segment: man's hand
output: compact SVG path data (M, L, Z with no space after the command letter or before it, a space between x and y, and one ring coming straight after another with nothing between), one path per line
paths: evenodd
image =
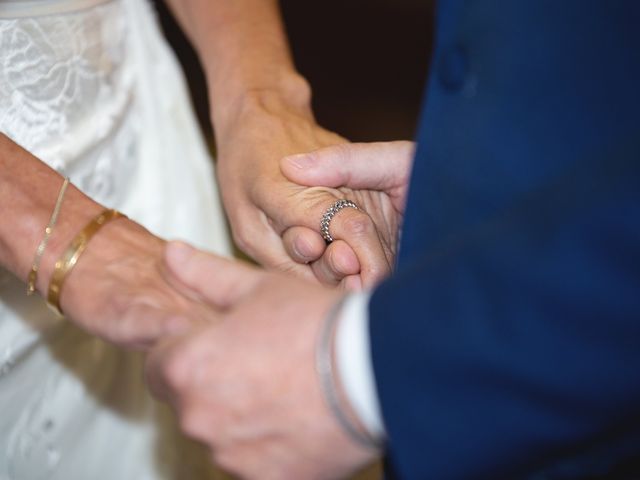
M364 449L347 437L324 404L315 368L315 348L323 318L340 297L338 292L276 273L270 273L239 263L198 252L182 244L170 244L167 248L167 264L179 281L197 297L209 302L218 313L211 313L215 323L182 336L172 338L151 352L148 364L148 378L153 391L171 403L179 416L184 432L210 446L216 463L241 477L258 479L341 478L374 459L376 452Z
M343 192L350 198L355 198L373 221L382 243L391 254L390 263L393 263L397 250L398 236L404 211L415 144L407 141L343 144L285 158L281 162L281 170L288 179L300 185L325 187L338 189ZM313 262L314 271L319 272L322 278L338 278L340 273L331 257L331 253L329 249L320 256L313 258L299 254L307 241L303 231L293 228L284 233L285 249L298 262ZM333 219L330 228L333 236L350 244L354 235L353 231L349 232L343 225L351 220L341 213ZM310 206L308 216L316 217L322 214L320 206Z

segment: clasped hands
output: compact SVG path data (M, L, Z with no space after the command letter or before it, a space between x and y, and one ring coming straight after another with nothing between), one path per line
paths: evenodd
M272 211L258 224L269 231L255 234L255 243L241 242L254 256L273 268L269 271L195 250L186 244L155 241L149 257L149 247L143 247L134 226L127 239L142 254L111 259L105 268L124 273L112 277L107 291L119 292L103 305L117 321L87 323L82 326L119 345L150 350L147 377L153 392L174 407L184 432L208 445L217 464L244 478L340 478L375 458L378 453L356 443L341 429L324 402L315 369L315 347L324 316L348 289L369 288L389 273L395 255L398 230L404 208L413 146L409 141L367 144L339 144L307 153L281 159L278 174L269 177L273 195L262 204ZM336 240L327 246L318 232L321 215L339 197L355 201L363 210L344 209L331 222L331 234ZM74 303L65 307L71 317L86 318L92 316ZM80 270L70 289L82 290L82 279L99 275ZM126 292L118 281L133 286ZM138 263L145 256L151 260Z

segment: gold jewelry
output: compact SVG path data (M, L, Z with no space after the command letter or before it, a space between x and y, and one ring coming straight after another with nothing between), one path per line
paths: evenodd
M59 191L57 199L51 216L48 224L45 229L44 235L36 250L31 269L28 276L27 295L29 296L35 294L38 273L43 255L54 227L55 227L65 193L69 184L69 178L66 177Z
M85 226L83 230L79 232L56 263L51 279L48 292L48 302L50 307L60 315L63 315L60 305L60 298L64 282L68 275L75 266L78 260L95 234L107 223L118 218L126 216L115 210L107 209L102 212Z

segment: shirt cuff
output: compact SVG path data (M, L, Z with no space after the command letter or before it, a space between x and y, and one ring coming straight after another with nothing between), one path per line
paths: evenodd
M343 389L354 411L364 426L375 439L382 439L386 437L375 382L371 358L369 331L368 327L369 319L369 313L368 308L371 292L349 294L340 312L334 346L336 365Z

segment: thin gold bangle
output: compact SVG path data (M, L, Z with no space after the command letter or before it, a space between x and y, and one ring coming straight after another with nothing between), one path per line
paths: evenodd
M69 184L69 178L66 177L59 191L57 199L50 219L45 229L44 235L36 250L31 269L28 276L27 295L29 296L35 294L38 273L43 255L53 230L56 224L57 220L67 188Z
M102 212L85 226L83 230L79 232L62 255L55 264L48 291L48 302L50 307L61 316L63 315L60 305L60 299L65 280L69 274L76 265L80 257L85 250L89 242L98 231L107 223L120 217L125 216L116 210L108 209Z

